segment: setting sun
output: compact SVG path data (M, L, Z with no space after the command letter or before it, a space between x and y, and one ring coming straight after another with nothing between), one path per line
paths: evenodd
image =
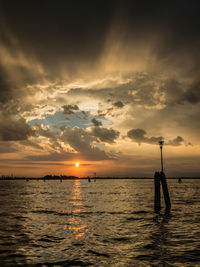
M79 162L76 162L75 165L77 167L79 167Z

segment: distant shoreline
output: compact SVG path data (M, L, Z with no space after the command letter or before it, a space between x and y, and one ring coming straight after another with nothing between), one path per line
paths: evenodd
M29 178L31 177L0 177L0 181L11 180L13 181L18 180L27 180L25 181L34 180L44 180L42 181L51 180L88 180L88 177L80 177L82 178L76 177L47 177L49 178L39 177L40 178L35 177ZM91 180L128 180L152 180L155 178L151 177L99 177L93 178L95 177L90 177ZM200 177L167 177L167 179L174 180L176 180L180 178L183 179L191 179L189 180L196 179L200 179Z

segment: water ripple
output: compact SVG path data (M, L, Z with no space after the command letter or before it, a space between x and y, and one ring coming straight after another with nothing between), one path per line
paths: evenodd
M0 258L1 266L113 266L187 266L200 266L200 232L199 228L200 216L200 181L190 182L185 181L180 185L174 181L169 181L169 187L172 200L172 211L167 213L163 208L157 215L153 211L153 181L149 180L97 180L96 183L76 180L59 182L55 181L47 182L40 181L18 182L9 182L1 181L0 194L1 211L0 216Z

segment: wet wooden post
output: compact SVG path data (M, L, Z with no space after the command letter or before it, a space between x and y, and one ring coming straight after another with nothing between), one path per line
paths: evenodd
M172 209L171 208L171 203L169 193L167 184L166 177L163 171L162 173L161 171L160 175L162 186L164 198L167 211L168 210Z
M154 210L155 212L159 212L161 208L160 201L160 174L159 172L155 172L154 179Z
M159 141L159 142L161 154L161 172L164 172L163 163L163 156L162 151L164 143L164 141L163 140Z
M155 172L154 179L154 211L156 212L160 211L161 207L160 200L160 184L162 184L162 188L165 202L166 208L166 210L170 210L171 208L171 203L168 188L165 173L164 175L163 161L163 157L162 150L164 142L165 141L159 141L160 148L161 152L161 172Z

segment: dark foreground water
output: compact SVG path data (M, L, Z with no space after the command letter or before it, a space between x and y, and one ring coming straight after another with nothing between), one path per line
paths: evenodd
M19 265L28 266L126 266L200 266L200 180L184 180L182 184L178 184L176 180L168 181L172 203L172 209L169 215L162 210L160 215L153 213L153 180L99 180L89 183L85 180L77 181L28 181L0 181L0 266L15 266Z

